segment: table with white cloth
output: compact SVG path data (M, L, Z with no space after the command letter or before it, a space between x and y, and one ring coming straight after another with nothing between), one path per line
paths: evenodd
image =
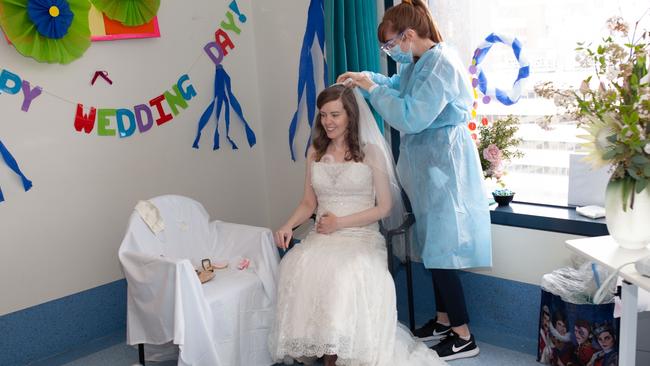
M128 283L127 310L127 343L131 345L142 344L162 345L171 342L179 348L178 365L243 366L266 366L272 364L267 345L268 334L274 318L278 256L270 229L209 220L208 214L198 202L179 196L163 196L149 200L159 208L165 224L164 231L154 233L134 211L127 232L119 251L119 256ZM229 262L228 268L215 270L215 278L201 285L195 269L200 267L202 258L209 258L215 262ZM250 259L250 267L242 270L237 268L242 258Z

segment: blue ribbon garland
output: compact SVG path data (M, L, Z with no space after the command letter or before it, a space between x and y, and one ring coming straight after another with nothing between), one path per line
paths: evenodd
M225 111L224 115L226 127L226 137L232 148L235 150L239 148L229 135L230 127L230 106L239 117L244 126L249 147L256 145L256 137L254 132L250 127L245 118L240 104L232 91L231 78L220 63L216 68L214 86L214 97L200 118L198 126L197 134L193 143L193 148L199 148L199 142L203 128L207 125L214 110L216 104L216 114L215 112L216 123L213 144L213 150L220 149L219 138L218 124L222 109L225 105Z
M513 88L522 82L521 81L529 76L530 72L530 67L527 61L523 60L521 56L522 44L516 37L511 41L506 40L505 37L501 37L494 33L492 33L486 37L484 42L476 49L474 57L476 66L480 65L483 60L494 43L501 43L511 47L516 58L520 66L517 78L513 83ZM511 95L506 91L498 88L494 88L494 96L498 101L507 106L514 104L519 100L520 95ZM488 83L486 75L481 68L478 74L478 87L482 94L489 96Z
M5 146L0 139L0 154L5 162L9 167L12 170L21 178L23 186L25 191L28 191L32 186L32 182L23 174L18 165L18 164L12 155ZM0 188L0 202L4 201L4 197Z
M323 54L324 76L324 85L327 85L327 66L325 58L325 25L323 0L311 0L308 11L307 23L302 45L300 57L297 91L297 108L290 123L289 132L289 144L292 161L296 160L293 146L298 122L300 106L303 94L305 91L308 117L308 123L311 130L313 126L316 109L316 85L314 75L314 63L311 52L312 46L315 38L318 38L319 46ZM305 156L311 143L311 135L305 149Z

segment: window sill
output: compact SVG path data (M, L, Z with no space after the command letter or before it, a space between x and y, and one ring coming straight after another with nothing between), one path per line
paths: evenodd
M567 207L548 206L544 205L514 202L508 206L499 208L496 204L490 205L491 223L499 225L510 226L554 232L571 234L590 237L608 235L608 233L604 218L596 219L591 219L580 215L576 213L575 208Z

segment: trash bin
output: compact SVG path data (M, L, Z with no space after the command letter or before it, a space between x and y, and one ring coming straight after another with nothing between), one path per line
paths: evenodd
M594 304L590 301L600 285L600 279L605 278L607 274L599 270L595 264L585 263L577 269L566 267L545 275L542 280L542 290L540 309L537 362L545 364L571 366L611 366L618 365L619 324L613 315L614 308L613 295L602 304Z

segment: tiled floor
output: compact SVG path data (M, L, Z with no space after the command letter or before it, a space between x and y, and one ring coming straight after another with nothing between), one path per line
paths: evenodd
M115 335L79 349L45 360L30 365L33 366L104 366L129 366L138 364L137 349L125 345L123 335ZM472 359L458 360L449 363L453 366L470 366L485 365L514 366L539 365L532 355L518 352L485 343L479 342L481 350L480 355ZM147 363L148 365L167 366L176 366L175 360L157 363Z

